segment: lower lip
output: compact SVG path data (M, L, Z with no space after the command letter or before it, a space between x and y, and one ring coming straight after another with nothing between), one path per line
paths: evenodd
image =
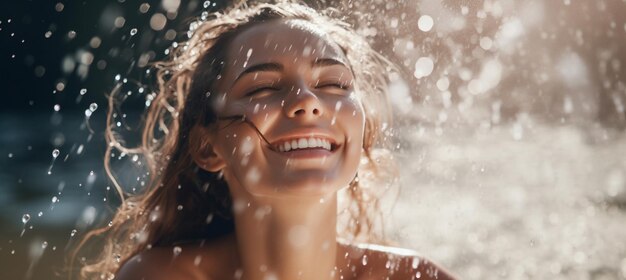
M302 149L292 150L285 152L276 151L277 153L290 158L310 158L327 157L333 154L333 151L325 150L327 149L323 149L319 148L321 149Z

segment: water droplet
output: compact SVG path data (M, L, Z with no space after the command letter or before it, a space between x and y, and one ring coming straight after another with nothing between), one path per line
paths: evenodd
M434 24L433 18L427 15L423 15L419 18L418 22L418 26L421 31L426 32L430 31L432 28Z
M367 255L363 255L362 259L362 263L364 266L367 265L368 262Z
M413 269L417 269L419 265L419 259L418 257L414 257L412 261L412 267Z
M79 93L81 94L79 95L85 95L87 93L87 89L83 88L84 89L81 89Z
M246 67L250 57L253 51L253 50L251 47L247 52L246 56L246 60L245 60L243 65L244 69Z
M99 106L95 103L91 103L89 107L89 110L92 112L96 111L98 107Z
M110 272L105 272L100 275L100 279L111 280L115 279L115 274L114 274Z
M44 213L40 211L38 214L38 217L41 217L43 214Z
M42 245L42 249L46 249L48 245L48 242L47 241L43 241Z
M434 64L433 60L428 57L420 57L415 64L415 67L414 76L419 79L428 76L432 73L434 68Z
M335 111L339 111L340 110L342 106L342 102L341 101L337 101L339 102L336 102Z
M58 112L60 109L60 105L59 104L55 104L53 108L54 110L54 111Z
M130 35L132 36L136 35L138 30L136 29L138 28L134 28L130 30Z
M417 279L418 278L421 278L421 272L419 271L417 271L415 275Z
M208 8L210 6L211 2L210 1L206 1L203 3L203 7L206 8Z
M53 202L51 203L55 203L58 202L58 198L55 196L53 196L51 200Z
M199 265L202 259L202 256L201 255L197 255L194 259L194 265L197 266Z
M22 218L22 223L25 224L29 221L31 217L30 216L29 214L24 214Z
M76 236L74 235L78 232L77 231L76 229L73 229L70 234L71 237Z
M54 149L52 152L52 156L53 158L57 158L59 156L60 152L58 149Z
M174 257L177 257L182 252L182 248L178 246L175 246L173 249Z

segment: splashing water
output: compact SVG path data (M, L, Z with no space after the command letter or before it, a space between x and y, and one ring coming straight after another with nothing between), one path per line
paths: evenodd
M52 160L48 169L47 174L50 175L51 175L52 172L51 171L53 167L55 161L58 156L59 156L60 152L58 149L54 149L52 152Z
M29 214L24 214L22 217L23 228L21 232L20 237L22 237L25 232L25 228L27 223L29 222L30 218L31 218Z
M24 214L22 217L22 223L25 224L29 221L31 217L30 216L29 214Z

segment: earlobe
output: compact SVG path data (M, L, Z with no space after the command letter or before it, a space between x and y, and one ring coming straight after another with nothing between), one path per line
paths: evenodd
M201 168L209 172L217 172L221 170L226 166L225 162L219 154L215 152L215 148L205 133L208 133L204 129L196 126L191 131L190 136L190 149L189 151L194 162Z
M213 150L213 145L207 145L198 150L194 153L192 153L192 157L195 163L201 168L209 172L217 172L223 169L226 165L223 159L217 154Z

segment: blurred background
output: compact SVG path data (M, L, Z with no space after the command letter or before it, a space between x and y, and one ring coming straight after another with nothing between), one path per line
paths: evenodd
M541 0L347 1L331 0L323 2L305 1L316 8L333 7L339 10L372 45L398 65L401 73L393 73L390 94L395 116L396 155L400 168L401 186L384 200L386 236L400 246L413 248L466 279L626 279L626 0ZM69 248L90 228L107 224L119 200L103 172L104 139L103 135L107 93L118 83L128 84L128 103L118 125L132 140L142 111L150 102L148 63L164 58L171 44L185 39L192 20L230 5L227 1L168 0L150 1L21 1L4 2L0 14L0 73L2 98L0 111L0 279L65 279L64 262ZM144 178L133 158L127 160L125 187L131 192L142 187Z

